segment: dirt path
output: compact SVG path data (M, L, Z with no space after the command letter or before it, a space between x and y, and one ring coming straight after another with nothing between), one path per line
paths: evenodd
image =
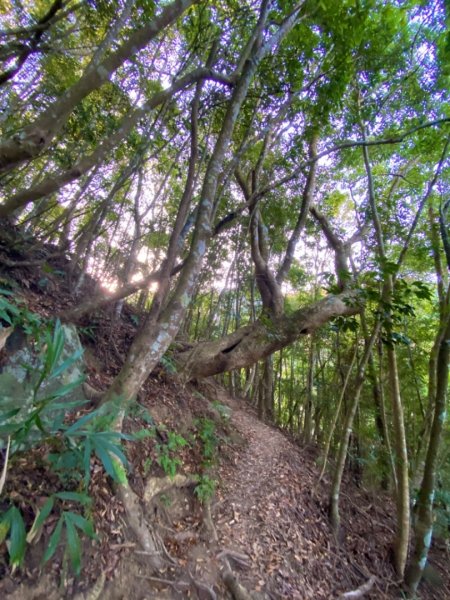
M339 598L340 593L357 588L372 574L365 565L366 560L352 560L352 553L338 548L328 526L324 488L316 491L318 471L311 458L274 428L263 423L239 400L233 399L219 389L218 400L232 408L232 423L247 441L247 446L235 458L235 468L223 467L221 471L222 495L213 516L218 532L220 546L249 555L251 568L238 572L239 580L250 590L258 591L266 598L299 600ZM386 591L378 587L367 598L387 598Z
M342 542L338 544L331 533L327 515L328 482L317 485L319 470L312 452L293 443L277 429L261 422L244 400L229 397L224 390L215 385L206 392L203 401L209 410L212 397L232 409L229 436L235 439L223 449L218 473L219 489L212 505L212 518L218 538L217 542L206 527L201 508L191 487L166 495L159 532L167 548L167 567L157 575L149 566L146 555L122 526L121 512L106 495L105 504L114 511L113 523L117 523L117 539L108 537L105 543L110 545L106 564L94 553L91 561L97 566L95 578L102 572L108 576L100 595L84 594L85 589L93 590L92 584L71 589L80 592L76 600L183 600L190 598L200 600L229 600L230 596L222 579L225 553L239 582L245 586L255 600L337 600L344 591L355 590L375 574L377 582L363 600L393 600L402 596L396 583L390 557L395 524L395 510L391 499L380 492L372 493L356 486L347 473L342 491ZM10 589L0 587L0 596L16 600L59 600L63 597L57 587L58 576L49 572L37 582L30 577L24 584L10 580ZM443 580L438 586L426 583L421 586L421 600L446 600L450 595L446 556L441 552L435 555L433 564ZM168 410L180 410L179 420L186 416L176 388ZM233 554L245 559L245 565L232 559ZM161 387L154 402L160 404ZM199 400L193 394L191 399L196 407Z
M248 444L235 458L234 468L223 467L220 474L222 485L222 496L214 514L220 545L246 554L250 557L251 567L238 573L239 580L250 590L260 591L263 598L297 600L316 599L331 600L366 583L373 574L378 579L370 592L363 595L365 600L388 600L404 597L398 586L392 566L392 544L395 528L395 508L391 498L379 491L371 492L357 486L347 473L341 491L342 540L338 545L329 527L327 506L329 480L318 485L319 469L311 452L293 443L277 429L263 423L242 399L231 398L223 389L217 389L218 400L232 409L231 422ZM447 556L435 548L430 556L430 577L421 583L420 596L423 600L445 600L450 598L450 583L447 571Z

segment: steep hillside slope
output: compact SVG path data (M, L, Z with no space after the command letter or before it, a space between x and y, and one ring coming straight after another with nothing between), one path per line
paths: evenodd
M89 492L94 502L84 514L92 518L97 534L96 541L82 540L83 571L79 579L72 574L63 537L52 558L43 568L40 563L57 525L58 513L51 513L41 533L29 547L23 566L13 572L8 564L6 542L0 546L0 597L20 600L45 598L108 599L178 598L331 599L359 588L364 597L375 599L402 597L392 569L390 542L394 525L392 502L378 492L360 489L348 474L344 490L342 539L335 540L328 525L327 506L328 482L318 483L319 469L314 448L304 448L272 426L261 422L243 399L230 397L213 379L198 386L182 387L169 360L153 374L126 416L125 431L131 437L123 442L129 463L129 480L159 540L164 567L157 574L149 565L149 558L128 528L123 507L98 458L92 460ZM140 317L127 306L120 320L115 320L111 310L99 311L78 328L85 348L85 365L90 387L98 391L105 390L121 364ZM49 495L77 487L52 471L49 457L51 448L46 442L31 451L14 455L9 464L0 510L14 503L24 512L27 531ZM43 316L53 315L72 302L67 283L67 265L31 255L21 268L13 267L10 255L3 263L2 286L13 291L29 309ZM433 570L421 589L422 599L450 598L450 580L446 566L447 556L438 541L432 557ZM77 413L78 418L93 408L83 408ZM68 500L67 507L74 511L80 510ZM88 280L85 293L96 283ZM7 360L5 347L0 358Z

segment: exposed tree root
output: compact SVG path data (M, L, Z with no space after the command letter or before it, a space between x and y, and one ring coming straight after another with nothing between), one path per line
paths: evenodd
M211 510L211 502L205 502L203 509L203 522L205 526L206 531L212 538L214 542L218 542L218 537L217 532L212 519Z
M98 600L102 594L106 580L104 571L102 573L95 583L93 587L89 590L87 592L83 593L76 594L73 600Z
M147 505L159 494L167 491L173 488L180 488L192 486L196 483L193 479L177 473L174 477L165 477L161 478L157 477L151 478L146 483L144 494L144 500Z
M99 402L102 398L106 392L97 390L90 385L89 383L85 382L82 385L82 389L85 396L87 400L91 400L90 401L95 403Z
M239 583L236 577L232 572L229 567L224 570L222 577L225 584L233 596L234 600L254 600L246 588Z
M222 574L222 579L235 600L253 600L253 598L243 585L239 583L236 576L233 573L228 557L236 560L240 559L241 567L245 562L245 566L249 566L246 562L247 557L245 555L228 550L222 550L216 557L221 559L225 567L225 568ZM210 503L205 504L204 518L205 520L205 514L208 522L205 526L210 529L214 540L218 542L218 535L211 516Z
M358 588L354 590L344 593L340 595L338 600L346 600L362 598L366 593L370 591L377 579L375 576L371 576L369 580Z
M224 549L215 557L218 559L227 559L231 560L236 563L236 565L242 568L249 568L250 566L249 558L246 554L240 553L230 549Z
M119 484L116 488L126 512L126 521L143 550L134 552L148 556L148 566L156 572L164 568L167 562L176 563L166 549L162 540L154 528L148 525L138 497L128 484ZM216 556L224 565L222 579L235 600L253 600L252 596L233 574L229 559L235 561L239 567L249 567L248 556L234 551L225 549ZM194 485L196 481L178 473L175 477L152 478L147 482L144 492L144 502L148 506L156 496L171 489L187 487ZM214 542L218 542L218 535L212 519L210 503L206 503L204 507L203 518L206 528ZM204 583L197 580L190 574L191 583L201 592L208 595L212 600L216 600L217 596L212 588ZM189 584L181 581L174 581L146 575L143 578L172 587L179 590Z
M126 513L127 522L139 543L149 558L149 566L156 570L163 569L165 562L162 557L164 552L162 542L153 529L147 526L139 499L128 484L119 484L116 489L125 509Z
M154 582L159 583L166 586L170 586L178 592L187 591L191 585L184 581L173 581L166 579L151 576L143 575L138 575L139 578Z
M212 587L200 581L196 580L193 576L191 572L189 572L189 575L192 582L196 589L201 593L203 598L206 595L204 594L208 595L211 600L217 600L217 596Z

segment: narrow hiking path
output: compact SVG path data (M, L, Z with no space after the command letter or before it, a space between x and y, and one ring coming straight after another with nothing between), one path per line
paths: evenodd
M218 400L232 409L231 422L246 441L246 445L235 457L235 464L222 466L219 474L222 485L219 501L213 511L213 518L217 529L220 546L249 556L251 566L238 572L239 579L248 589L261 592L263 597L301 600L309 598L337 599L342 592L354 589L364 583L375 572L367 570L367 555L358 560L362 547L352 549L352 534L348 536L349 547L342 551L333 538L328 525L324 486L317 489L318 471L311 456L294 444L278 430L260 421L243 400L232 398L223 390L217 389ZM389 594L385 584L375 586L367 598L388 598L393 596ZM376 525L367 520L367 534L373 534ZM370 552L371 542L367 540L366 552Z

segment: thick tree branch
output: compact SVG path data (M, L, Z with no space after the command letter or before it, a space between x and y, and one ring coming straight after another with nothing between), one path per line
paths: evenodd
M62 128L72 111L86 96L106 83L114 72L127 60L142 49L161 32L172 23L190 6L199 0L174 0L155 17L152 22L133 32L127 40L114 52L105 58L102 62L92 61L80 79L32 123L24 128L19 134L0 143L0 172L9 170L27 159L32 159L48 146L58 131Z
M285 314L271 317L266 314L252 325L245 326L225 337L215 341L200 343L193 348L177 355L176 359L182 369L183 375L187 380L205 377L238 368L248 367L260 360L287 346L303 335L311 333L336 316L348 316L357 314L360 310L357 292L346 292L339 295L326 297L289 315Z
M125 298L147 287L151 284L159 281L162 276L162 271L159 269L148 274L142 280L127 283L123 285L115 291L111 293L100 294L81 303L79 303L74 307L65 310L57 315L65 321L78 322L84 316L112 303ZM184 265L183 262L173 268L170 275L172 277L181 271ZM16 266L22 266L22 262L21 264Z
M245 61L241 74L237 79L222 122L222 126L206 169L201 191L194 232L192 238L190 251L181 274L169 301L156 322L150 321L146 322L134 341L123 367L105 396L105 401L120 395L124 404L134 396L175 337L193 295L206 251L208 241L212 232L212 224L218 187L219 179L236 124L243 104L246 98L252 81L262 60L295 24L298 14L298 9L279 30L279 35L272 36L263 44L263 35L258 35L253 45L252 58ZM260 9L257 27L264 29L268 19L270 4L269 0L263 0Z
M259 209L256 202L250 203L250 198L254 196L254 192L258 187L260 174L268 148L270 137L270 130L265 137L264 142L259 155L256 166L246 179L237 168L235 172L236 179L242 190L245 200L249 203L250 219L250 227L249 227L251 247L251 254L255 269L255 279L260 293L264 308L272 314L278 314L282 312L283 306L283 299L280 287L268 263L269 257L267 234ZM251 184L247 181L251 179Z
M351 254L351 248L354 243L361 240L367 229L368 225L367 223L361 227L347 240L342 240L333 230L328 220L317 208L313 206L309 209L311 213L320 226L325 236L330 247L334 251L335 257L335 269L339 290L343 291L348 284L350 277L349 262Z
M112 135L102 143L88 156L84 157L66 171L50 175L34 187L21 190L0 205L0 218L8 216L16 210L51 194L80 177L92 168L104 161L112 149L116 147L131 131L141 118L145 117L147 113L168 100L175 94L202 79L210 79L217 81L222 77L207 68L201 67L182 77L166 90L157 93L141 108L137 109L130 114L124 117L120 125Z
M315 191L316 181L317 161L313 161L310 167L302 197L302 202L298 218L295 226L288 243L285 255L277 274L276 279L278 283L283 282L293 262L295 249L306 222L311 205L313 201ZM309 151L310 159L314 159L317 152L317 147L318 137L315 133L310 143Z

